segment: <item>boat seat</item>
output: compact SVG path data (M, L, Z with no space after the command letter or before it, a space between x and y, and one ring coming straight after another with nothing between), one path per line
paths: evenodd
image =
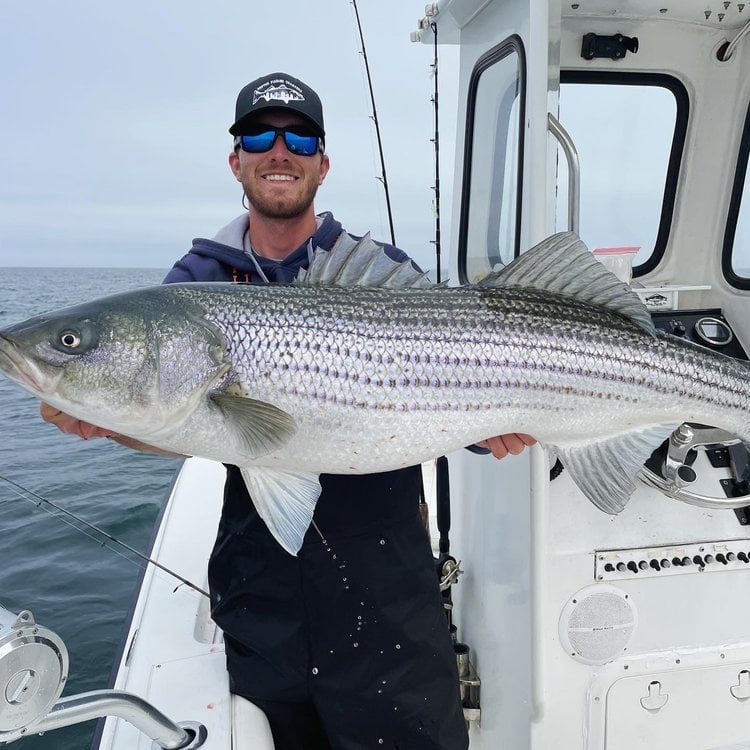
M274 750L274 744L270 727L264 713L259 708L249 701L237 695L231 695L232 724L232 750Z

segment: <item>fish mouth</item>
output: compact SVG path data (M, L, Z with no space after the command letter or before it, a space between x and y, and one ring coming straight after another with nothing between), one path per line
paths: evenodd
M37 395L44 396L54 392L61 373L54 377L42 369L32 360L21 352L15 342L0 333L0 372L4 373L12 380Z

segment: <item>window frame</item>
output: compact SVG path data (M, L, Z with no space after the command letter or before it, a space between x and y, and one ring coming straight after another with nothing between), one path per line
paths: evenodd
M748 161L750 157L750 104L749 102L737 155L736 168L728 208L722 250L722 269L724 277L730 285L738 289L746 290L750 289L750 277L741 276L736 273L732 266L732 259L737 227L748 170ZM750 202L750 189L746 197ZM746 208L750 212L750 205Z
M522 186L524 146L526 87L526 60L522 38L515 33L482 55L475 64L469 81L464 148L461 203L459 217L458 254L458 272L460 285L469 283L467 264L467 245L471 196L472 163L474 148L473 136L475 123L477 91L482 74L509 55L515 53L518 60L519 105L518 152L516 183L515 227L513 249L513 254L516 258L520 252L521 221L522 213Z

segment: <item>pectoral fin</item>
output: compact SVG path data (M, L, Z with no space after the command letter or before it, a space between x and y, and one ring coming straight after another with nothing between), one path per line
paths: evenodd
M586 497L601 510L607 513L616 514L622 511L636 487L636 477L648 457L681 423L656 426L625 433L601 442L582 446L551 446L552 450L557 453L576 484Z
M302 545L305 534L310 524L321 489L317 474L308 472L300 472L254 467L239 467L255 507L271 533L283 548L292 555L296 555Z
M209 398L216 404L230 428L236 435L241 449L246 451L249 459L266 455L283 446L297 431L296 423L292 416L272 404L236 395L219 392L209 394Z

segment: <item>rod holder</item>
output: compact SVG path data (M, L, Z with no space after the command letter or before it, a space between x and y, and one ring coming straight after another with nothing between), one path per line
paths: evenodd
M454 646L458 668L460 696L465 719L467 723L480 720L481 716L480 701L480 692L481 682L470 660L470 647L465 643L458 642Z

